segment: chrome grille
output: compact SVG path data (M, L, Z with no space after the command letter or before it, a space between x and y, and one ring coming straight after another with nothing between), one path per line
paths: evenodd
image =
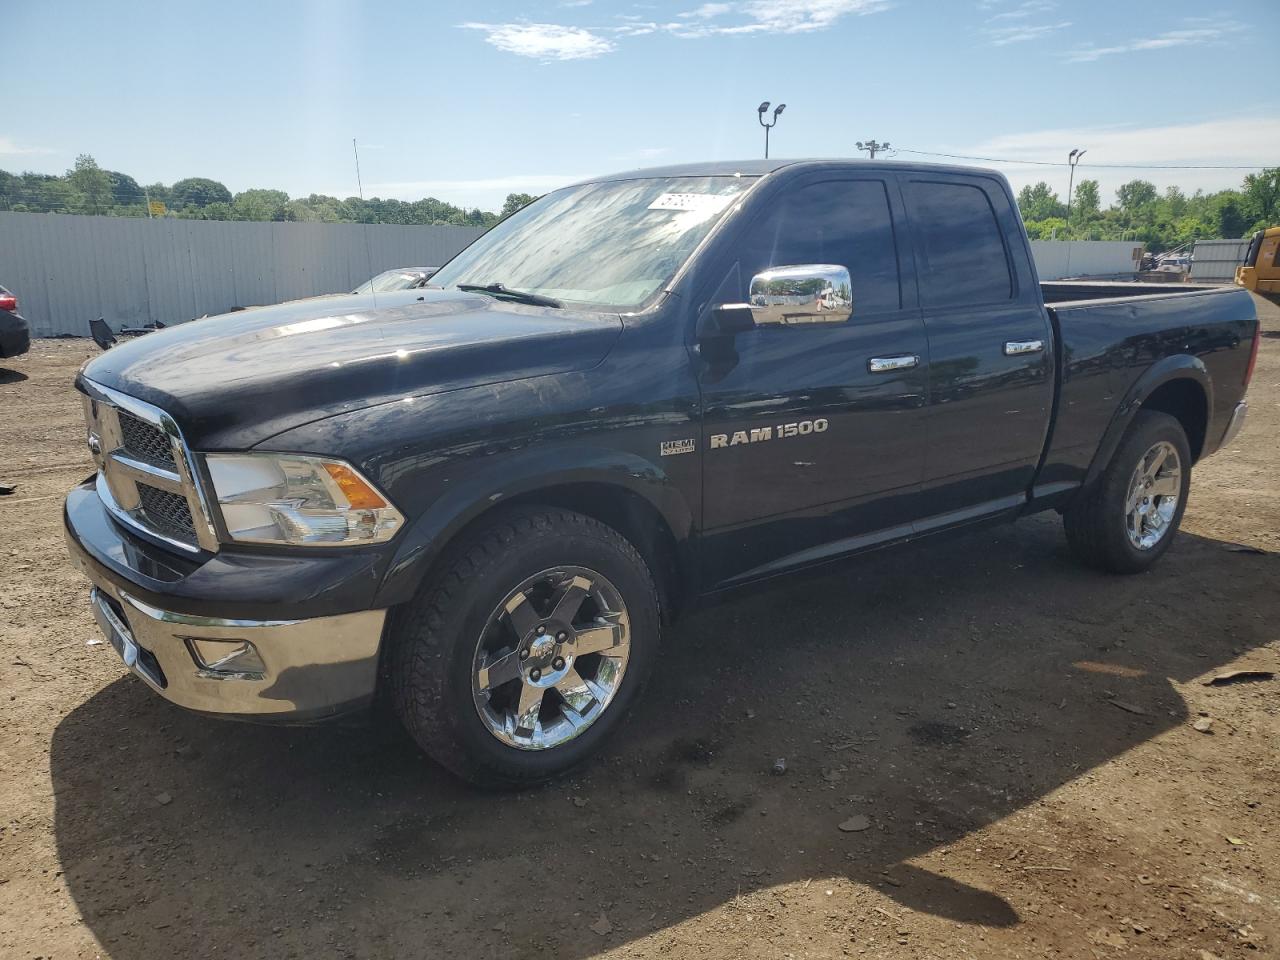
M189 504L185 497L139 482L137 488L139 493L141 513L152 525L155 529L186 541L194 541L194 523Z
M150 463L176 467L176 462L170 438L159 429L123 411L117 411L124 449L132 456Z
M191 459L176 423L162 410L89 381L82 381L89 445L99 466L97 490L105 505L119 521L163 542L186 551L217 551L218 544Z

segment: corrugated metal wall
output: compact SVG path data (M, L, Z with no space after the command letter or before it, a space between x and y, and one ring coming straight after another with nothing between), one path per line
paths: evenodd
M89 319L102 316L114 327L158 321L169 324L242 306L269 304L311 295L348 291L381 270L410 266L440 266L484 231L478 227L200 221L0 212L0 282L18 295L21 311L38 337L65 334L87 336Z
M1249 239L1238 240L1200 240L1195 243L1190 276L1193 280L1228 282L1234 282L1236 266L1242 264L1249 244Z
M1039 277L1043 281L1075 277L1100 277L1132 274L1138 270L1141 262L1142 244L1131 241L1056 241L1034 240L1030 242Z

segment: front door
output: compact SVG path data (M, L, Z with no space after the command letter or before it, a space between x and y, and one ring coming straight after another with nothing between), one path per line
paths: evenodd
M799 180L745 228L736 247L741 288L723 299L746 302L750 277L772 267L813 264L845 265L852 278L853 315L847 321L756 328L735 336L733 365L703 376L703 549L705 582L712 587L769 573L856 547L862 537L894 528L908 529L913 516L910 501L922 474L924 447L920 421L925 407L929 357L922 321L916 305L896 185L888 175Z

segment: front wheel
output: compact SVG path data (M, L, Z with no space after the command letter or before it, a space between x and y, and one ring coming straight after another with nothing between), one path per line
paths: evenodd
M465 779L487 786L520 786L560 775L588 758L614 730L641 689L657 655L660 627L657 593L645 562L631 544L612 528L580 514L548 507L513 510L484 523L453 551L416 599L397 614L389 640L393 644L389 665L395 708L408 730L425 752Z
M1083 492L1064 513L1064 526L1072 553L1088 565L1114 573L1138 573L1150 567L1170 546L1185 509L1190 480L1191 456L1185 432L1177 419L1155 411L1139 411L1105 471L1090 490Z

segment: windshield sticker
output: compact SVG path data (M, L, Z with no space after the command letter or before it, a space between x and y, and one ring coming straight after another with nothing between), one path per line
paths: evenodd
M706 214L720 211L735 199L736 195L730 194L662 193L647 208L651 210L694 211Z

